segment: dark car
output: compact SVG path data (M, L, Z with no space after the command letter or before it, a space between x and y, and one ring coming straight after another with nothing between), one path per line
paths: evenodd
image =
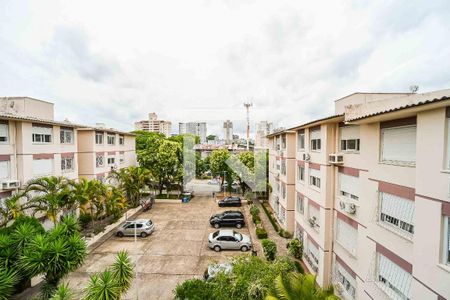
M243 215L240 211L226 211L221 214L213 215L210 219L210 223L212 227L219 228L225 226L232 226L238 228L242 228L245 224L244 216Z
M240 207L241 205L241 199L238 197L226 197L218 202L218 206L221 207Z

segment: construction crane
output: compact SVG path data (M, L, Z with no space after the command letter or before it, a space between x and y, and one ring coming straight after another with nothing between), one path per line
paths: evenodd
M249 102L248 103L244 103L244 107L246 108L247 128L246 135L246 146L247 152L249 149L249 144L250 126L250 116L249 118L250 106L251 108L253 104Z

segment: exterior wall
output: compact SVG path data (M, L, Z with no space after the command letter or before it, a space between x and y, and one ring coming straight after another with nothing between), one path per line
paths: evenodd
M54 104L49 102L44 101L27 97L0 97L0 112L9 113L15 115L25 116L26 117L31 116L42 119L47 120L54 120Z

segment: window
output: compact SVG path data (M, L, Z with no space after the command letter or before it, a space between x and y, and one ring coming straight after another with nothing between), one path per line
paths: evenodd
M282 184L281 187L282 198L285 199L286 197L286 184Z
M310 185L314 186L318 188L322 187L321 186L320 171L315 169L311 169L311 168L309 169L310 175Z
M282 206L280 206L279 215L278 213L278 218L281 224L285 224L286 218L286 211L284 207Z
M0 179L6 179L10 178L10 161L1 161L0 164Z
M296 223L295 234L295 238L299 239L302 244L303 244L304 239L303 238L304 234L303 230L299 224L300 223Z
M119 145L124 145L124 138L125 140L124 136L125 135L119 135Z
M388 193L380 192L380 200L379 221L384 224L385 224L399 233L404 234L408 237L412 237L414 230L414 224L413 220L414 210L414 201L404 198L399 197Z
M286 135L283 135L282 138L282 149L285 149L286 147Z
M53 172L53 159L34 159L32 169L33 167L33 174L39 176L51 175Z
M340 196L341 196L355 200L359 200L359 178L354 176L347 175L342 173L339 173L339 192Z
M119 156L119 163L122 164L126 161L125 160L124 153L120 153Z
M61 160L61 170L66 172L73 171L74 169L74 157L62 157Z
M108 145L115 145L115 135L113 134L107 134L107 141Z
M389 259L380 253L377 254L376 282L381 289L389 296L394 299L411 299L412 295L411 291L412 275L406 271Z
M281 171L282 175L286 175L286 161L287 160L283 159L281 161Z
M280 136L276 137L276 141L277 147L276 145L276 150L280 150L280 145L281 141L280 143L280 137L278 137Z
M336 227L336 241L348 251L353 255L357 254L356 253L357 243L357 236L358 232L356 228L352 226L343 220L339 218L337 218Z
M317 246L312 242L309 240L308 239L307 246L307 251L305 257L306 260L313 270L315 272L319 271L318 270L319 260L319 250Z
M344 127L340 127L340 150L346 152L355 152L360 150L359 128L359 126L342 126Z
M52 141L52 133L53 129L52 127L48 127L36 125L32 125L32 142L35 143L51 143Z
M95 141L97 145L103 144L104 133L102 132L95 132Z
M296 207L297 211L298 212L302 214L304 213L304 196L298 193L297 196L297 203Z
M308 217L311 227L317 231L319 230L320 226L320 213L319 208L313 205L309 202L308 205Z
M60 143L63 144L72 144L73 142L73 129L65 128L61 128L60 133Z
M384 128L381 129L381 161L386 162L398 163L415 164L416 156L416 126L415 125L411 126L407 126Z
M321 150L321 146L320 129L310 130L310 149L313 151L319 151Z
M305 167L303 166L298 166L298 180L300 181L304 181L305 179Z
M104 155L97 155L96 158L96 167L103 167L104 165Z
M9 127L8 122L2 123L4 122L0 123L0 143L6 143L8 142L9 132Z
M336 262L336 279L337 283L341 285L346 294L352 299L355 299L356 295L356 279L338 262Z
M444 226L443 230L444 234L443 243L443 263L447 265L450 265L450 216L445 216L444 219Z
M115 162L115 157L113 156L109 156L107 159L108 166L109 165L113 165Z
M297 135L298 141L298 149L300 150L304 150L305 146L305 134L303 133L298 133L298 137Z

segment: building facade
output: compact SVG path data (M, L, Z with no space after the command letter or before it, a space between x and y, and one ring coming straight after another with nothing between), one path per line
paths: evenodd
M233 123L229 120L228 120L223 123L224 137L224 139L226 144L231 144L233 141Z
M195 135L199 137L201 143L206 143L207 129L207 127L206 122L195 122L181 123L180 121L179 126L179 134L190 134Z
M164 134L167 137L169 137L171 133L171 122L169 121L159 120L157 114L155 113L149 113L148 118L148 120L144 120L136 122L135 123L135 128L136 130L140 130L158 133Z
M263 149L267 149L269 148L267 135L268 135L273 132L273 123L271 123L266 121L262 121L257 124L257 127L255 139L255 148Z
M296 169L294 175L295 193L286 201L294 203L294 233L304 244L304 261L310 271L317 275L317 281L321 286L333 285L343 299L446 299L450 298L450 183L450 89L422 94L356 93L335 101L335 115L295 127L270 136L271 153L277 150L277 137L294 132ZM277 196L275 186L270 199L273 208ZM271 177L278 167L269 163Z

